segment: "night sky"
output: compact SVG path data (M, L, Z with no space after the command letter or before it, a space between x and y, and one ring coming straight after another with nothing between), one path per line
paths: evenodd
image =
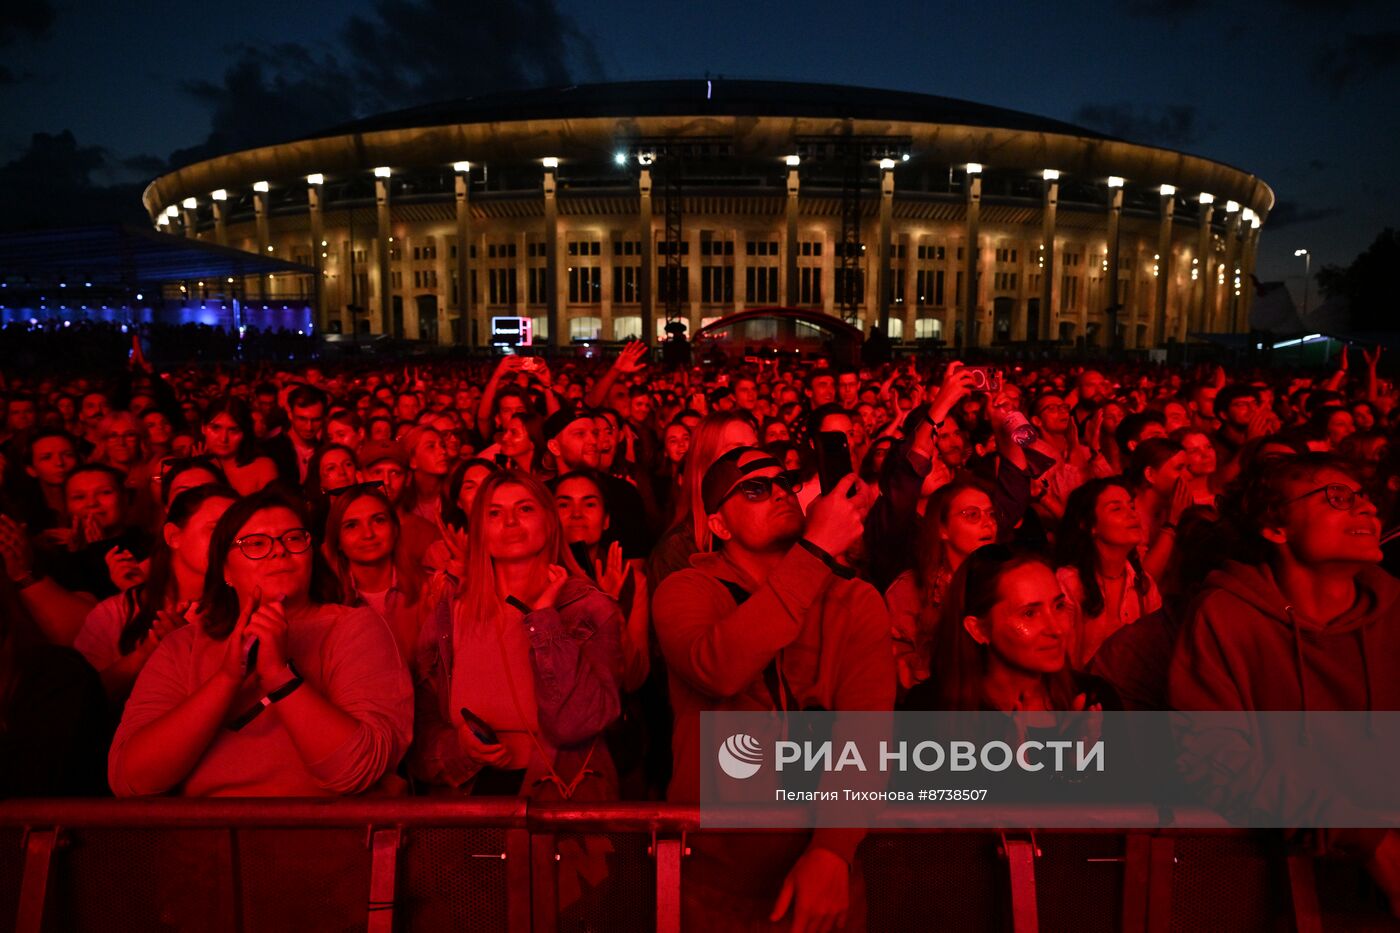
M167 167L221 151L275 140L381 110L495 90L579 81L718 76L835 82L953 96L1074 122L1136 141L1180 149L1252 171L1273 187L1279 202L1262 232L1258 276L1302 288L1301 246L1313 250L1313 265L1348 262L1386 226L1400 226L1400 5L1392 0L1133 0L1117 3L1070 2L943 4L909 2L769 4L726 0L678 3L608 0L558 6L546 0L392 0L97 3L92 0L3 0L0 17L0 224L13 227L142 216L137 198L143 183Z

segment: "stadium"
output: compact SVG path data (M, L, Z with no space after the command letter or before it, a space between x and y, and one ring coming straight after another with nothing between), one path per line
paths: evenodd
M878 324L895 343L990 347L1019 344L1157 349L1199 334L1247 331L1257 236L1275 201L1270 187L1249 172L1202 157L1118 139L1055 120L943 97L841 86L715 79L590 85L475 97L380 115L276 145L230 153L161 175L144 192L145 207L159 229L312 269L185 284L186 294L223 307L239 299L254 325L287 326L275 310L293 299L320 332L386 335L437 344L477 347L490 343L493 317L530 318L536 343L565 344L662 336L668 322L684 322L691 334L731 313L774 307L816 310L869 332Z

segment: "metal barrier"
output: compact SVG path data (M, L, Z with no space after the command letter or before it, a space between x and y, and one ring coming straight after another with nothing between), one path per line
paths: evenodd
M319 800L108 800L8 802L0 807L0 930L12 919L19 933L67 930L199 930L213 933L276 930L436 930L507 931L679 929L688 842L700 831L697 807L625 803L592 806L534 805L515 800L379 799ZM1364 916L1368 929L1385 927L1384 903L1358 872L1291 852L1279 835L1230 829L1127 831L1095 827L1104 811L1084 809L1081 829L1021 830L926 828L872 833L860 851L871 930L1061 930L1154 933L1181 930L1273 931L1292 928L1307 933ZM606 852L607 875L576 886L559 867L583 847ZM1325 875L1334 902L1339 888L1345 903L1328 914L1319 906L1318 879ZM1143 825L1158 823L1158 813L1142 807Z

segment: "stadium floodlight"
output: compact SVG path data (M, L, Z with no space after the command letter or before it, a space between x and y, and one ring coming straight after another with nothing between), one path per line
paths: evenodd
M270 190L270 184L266 181L259 181L254 183L253 188L254 191L260 193L268 193Z
M619 151L614 154L614 163L619 166L624 166L627 161L626 152Z
M1240 205L1237 201L1231 200L1227 200L1225 207L1227 213L1234 213L1240 210Z
M895 166L895 161L890 158L884 158L879 160L879 168L882 170L892 170Z
M968 175L975 175L983 173L984 168L983 163L972 162L966 163L965 170Z
M543 168L554 170L558 168L559 164L559 159L556 157L546 157L542 159Z
M1250 216L1250 223L1252 228L1257 229L1261 226L1262 220L1256 215Z
M171 203L165 210L165 217L174 218L178 216L179 209L177 205Z
M227 200L228 195L227 190L222 188L212 191L210 196L213 201L222 202Z
M181 205L184 209L193 210L197 209L198 205L197 199L194 197L188 197L183 200Z
M1164 184L1160 186L1160 194L1165 197L1175 195L1177 190L1175 186L1168 184Z
M1107 186L1110 188L1123 188L1126 180L1120 176L1109 176L1107 180Z
M1255 218L1255 215L1251 208L1246 207L1242 209L1241 220L1247 223L1252 223Z
M1060 176L1059 170L1051 169L1046 169L1042 171L1042 176L1045 181L1055 181L1059 180Z
M1214 201L1214 195L1209 193L1203 192L1199 194L1199 203L1203 205L1211 205Z
M306 180L309 185L315 186L324 184L325 178L323 173L311 173L306 176Z
M373 169L373 177L386 179L390 178L392 173L390 166L378 166Z
M471 163L468 161L458 161L453 163L452 167L455 173L466 174L470 173L471 167Z
M165 214L163 213L157 217L157 226L168 226L170 222L170 218Z
M907 152L902 154L901 161L906 162L910 161L911 155Z
M801 162L801 159L799 155L793 154L785 157L785 164L791 168L795 168L799 166Z

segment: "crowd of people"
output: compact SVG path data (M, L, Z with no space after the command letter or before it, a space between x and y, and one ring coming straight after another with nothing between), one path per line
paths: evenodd
M1400 710L1400 597L1394 529L1400 516L1400 394L1378 375L1379 350L1322 373L1049 364L993 368L929 358L859 367L750 360L666 368L632 342L612 362L508 355L487 362L177 367L158 372L137 352L119 375L6 372L0 409L0 795L305 796L364 794L524 795L536 800L700 799L704 710ZM856 829L696 837L684 889L686 915L717 927L769 920L812 931L863 926ZM1195 743L1194 780L1217 799L1327 795L1284 773L1260 780L1247 733ZM1389 830L1324 833L1323 846L1366 860L1382 890L1400 903L1400 835Z

